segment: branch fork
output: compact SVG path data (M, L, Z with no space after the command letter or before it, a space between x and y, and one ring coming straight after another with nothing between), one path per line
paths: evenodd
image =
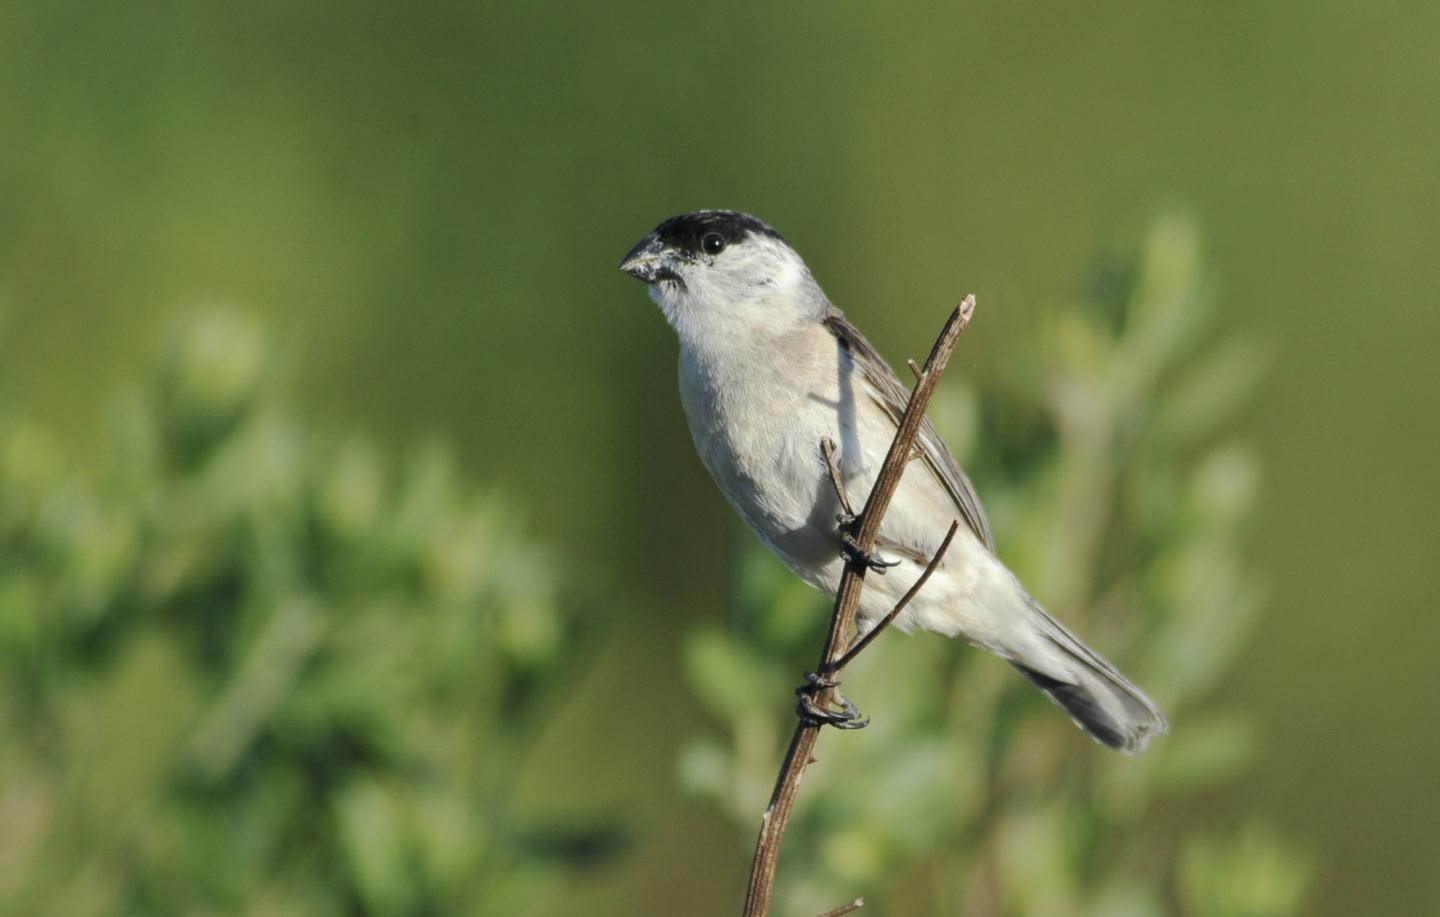
M840 519L845 566L817 671L807 675L806 684L798 689L797 724L762 823L754 856L743 917L765 917L771 900L781 844L804 771L813 760L813 750L823 724L853 730L869 723L839 691L839 675L904 609L926 583L947 552L960 524L955 521L923 572L892 610L867 632L850 643L865 575L874 568L881 574L888 564L873 555L878 530L907 465L919 454L915 444L930 398L973 312L976 299L968 295L951 314L922 369L907 361L917 380L886 457L861 513L855 515L834 456L835 444L826 438L820 445L843 515ZM862 898L823 916L851 913L863 906Z

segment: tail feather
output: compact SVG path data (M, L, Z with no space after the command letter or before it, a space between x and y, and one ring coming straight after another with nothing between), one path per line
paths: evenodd
M1127 754L1143 751L1150 739L1164 734L1168 728L1167 720L1146 696L1112 666L1032 602L1032 608L1041 615L1043 635L1068 664L1064 674L1042 671L1038 668L1012 659L1012 664L1069 714L1077 724L1100 743Z

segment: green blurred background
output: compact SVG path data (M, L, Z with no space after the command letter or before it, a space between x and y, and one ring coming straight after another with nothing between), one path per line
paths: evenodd
M1246 778L1159 816L1186 831L1262 818L1312 856L1314 914L1419 913L1440 909L1434 826L1440 822L1440 740L1434 728L1440 436L1433 353L1440 325L1440 6L1396 3L885 4L794 2L710 5L429 3L82 4L13 2L0 7L0 376L6 421L52 428L80 466L105 464L104 412L124 386L143 381L176 315L219 303L253 311L280 347L284 395L303 429L373 432L388 456L427 436L451 442L463 477L503 496L579 595L589 639L574 678L528 755L514 802L525 818L625 813L628 851L570 880L546 913L634 913L727 912L743 881L744 855L728 822L674 788L675 756L695 703L681 680L682 636L697 623L722 620L733 520L693 455L673 386L674 339L638 285L613 269L629 245L665 215L701 207L746 208L773 223L802 251L829 294L894 362L922 354L957 296L974 290L981 306L954 372L979 381L1000 374L1031 327L1073 303L1095 256L1168 204L1186 207L1203 225L1222 324L1270 345L1270 371L1229 432L1257 449L1266 469L1247 556L1267 586L1268 612L1215 702L1254 712L1263 734L1263 757Z

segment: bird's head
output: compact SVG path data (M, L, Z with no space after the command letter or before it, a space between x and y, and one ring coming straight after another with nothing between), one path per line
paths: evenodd
M770 225L746 213L722 210L705 210L669 218L640 240L623 259L619 268L650 285L650 294L684 342L704 345L716 337L741 338L764 333L782 333L802 323L820 319L827 302L801 258Z

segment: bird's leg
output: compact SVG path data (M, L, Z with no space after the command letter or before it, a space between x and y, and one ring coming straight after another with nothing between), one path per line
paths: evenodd
M836 460L834 442L826 438L821 440L821 448L832 486L842 511L837 517L838 526L841 537L841 552L846 561L858 563L883 575L886 569L900 563L884 561L876 554L862 550L854 536L858 520L848 499L842 473Z
M869 724L869 718L862 715L857 707L839 693L839 682L810 671L805 675L806 683L795 690L799 699L796 712L803 720L818 725L829 725L846 730L863 728ZM816 703L816 695L825 690L831 690L831 698L829 704L822 706ZM838 705L839 711L833 708Z

